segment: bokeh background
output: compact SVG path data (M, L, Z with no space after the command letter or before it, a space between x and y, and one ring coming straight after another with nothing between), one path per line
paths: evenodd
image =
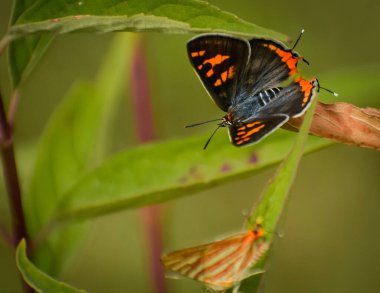
M282 237L276 239L269 261L265 292L269 293L306 292L310 293L345 292L380 292L380 179L380 156L378 152L344 145L336 145L305 157L302 161L280 229ZM350 101L360 106L380 107L379 94L352 94L349 89L361 87L360 80L355 84L355 77L380 68L379 39L380 22L379 18L380 4L379 0L345 1L290 1L215 0L209 2L246 20L296 37L302 27L307 31L296 49L311 62L310 66L299 64L306 77L318 76L322 85L340 93L338 98L323 92L319 97L325 101ZM19 152L18 164L23 174L22 182L26 182L35 154L35 146L49 116L75 81L90 79L94 77L113 35L85 34L72 34L58 37L42 61L25 84L17 118L16 145ZM69 265L62 279L89 292L153 292L148 274L149 259L139 211L132 210L102 217L92 221L92 227L79 252ZM182 128L185 124L221 116L220 112L210 101L191 68L186 55L185 44L191 35L170 35L150 33L142 36L147 57L154 111L154 117L157 139L162 140L202 133L210 133L214 126L206 126L189 130ZM240 229L246 213L275 169L271 168L256 175L161 205L161 223L166 251L193 245ZM119 114L115 117L112 147L114 152L138 144L132 122L128 89ZM0 241L0 292L21 292L12 252ZM201 285L189 280L168 280L168 292L203 292ZM5 33L11 9L11 0L0 0L0 36ZM2 186L0 197L0 221L10 223L5 193ZM4 57L0 65L0 82L6 96L10 94ZM347 84L335 81L342 75L347 76ZM380 80L373 86L380 90ZM212 144L207 151L212 152ZM367 93L365 86L362 93Z

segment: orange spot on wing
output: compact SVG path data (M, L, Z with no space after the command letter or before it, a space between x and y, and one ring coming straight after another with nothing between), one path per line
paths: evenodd
M247 127L251 128L252 127L256 125L262 123L259 121L255 121L257 122L252 122L254 123L247 124Z
M198 66L199 71L200 70L204 67L203 66L202 64Z
M239 141L237 141L236 144L239 145L243 143L245 141L241 140Z
M244 135L244 138L249 137L253 134L259 132L264 126L265 128L265 124L263 124L259 126L255 128L254 128L246 133L246 135Z
M207 63L211 65L213 67L218 64L222 63L225 60L230 58L230 56L228 56L219 54L214 57L209 59L208 59L203 62L203 64L207 64Z
M195 57L202 56L204 55L206 51L204 50L203 50L196 52L192 52L191 55L191 57Z
M227 79L232 79L235 75L235 68L234 66L230 66L228 70L225 71L221 74L221 78L224 83Z
M222 82L219 78L214 84L214 86L219 86L223 83Z
M296 82L300 85L301 89L301 93L302 91L304 93L304 97L302 102L302 106L304 106L309 100L311 93L311 92L313 88L312 82L306 80L300 77L295 80L295 82Z
M245 130L245 128L247 127L243 126L239 128L237 129L239 130Z
M238 137L239 136L245 134L245 131L239 131L241 132L237 132Z
M227 79L228 73L228 71L225 71L221 74L221 78L224 83Z
M235 75L235 68L234 66L230 66L228 72L228 78L230 78L230 79L234 77Z
M207 77L211 77L214 73L214 72L211 68L206 74Z
M289 76L293 75L297 73L297 68L296 68L298 60L303 58L301 57L294 57L292 53L281 49L271 44L264 44L263 46L268 48L273 51L279 56L282 58L281 61L287 64L287 65L289 69L290 70L288 74Z

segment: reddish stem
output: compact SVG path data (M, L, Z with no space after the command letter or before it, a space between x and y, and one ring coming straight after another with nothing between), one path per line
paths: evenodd
M5 243L11 247L13 247L13 240L10 234L6 228L0 223L0 236L4 241Z
M134 116L135 121L136 131L139 142L142 143L154 140L155 136L152 107L149 82L143 44L140 42L136 45L132 67L132 100L135 117ZM162 249L162 238L159 224L160 212L158 206L143 208L142 213L143 223L149 247L150 265L150 271L154 288L154 292L158 293L162 293L166 292L165 280L164 275L164 271L159 260Z
M28 239L21 197L21 193L17 170L13 145L13 139L12 132L7 120L4 108L3 100L0 93L0 140L2 156L2 160L6 187L9 199L14 237L13 235L13 243L15 248L22 238Z
M19 242L24 238L28 242L29 238L27 232L25 219L22 205L21 192L18 175L14 151L12 130L6 116L2 97L0 92L0 141L4 176L8 197L10 207L12 224L13 235L12 240L12 245L16 248ZM34 290L25 283L22 279L24 290L27 293L34 292Z

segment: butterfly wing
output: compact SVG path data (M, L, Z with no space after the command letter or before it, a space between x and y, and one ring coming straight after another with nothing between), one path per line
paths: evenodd
M228 108L231 104L231 100L235 97L237 89L239 77L243 75L250 53L250 49L248 41L222 34L205 34L196 37L190 40L187 45L188 56L193 67L213 100L223 111L227 112Z
M271 40L261 39L253 39L249 41L251 50L251 54L245 71L245 76L241 80L239 87L239 92L235 101L235 104L239 104L248 96L253 96L263 90L277 86L280 83L286 80L291 76L297 73L297 64L298 60L303 59L298 53L288 48L284 45L282 43Z
M277 96L274 100L258 110L258 115L272 115L278 113L286 114L291 118L301 116L306 110L310 104L316 93L317 84L317 80L313 79L309 81L301 77L299 77L288 86L281 89Z
M288 86L281 89L273 100L257 110L255 114L248 118L239 122L236 122L229 126L229 133L231 142L236 146L244 146L258 142L260 140L287 122L289 118L301 116L306 110L310 104L316 93L317 81L313 79L309 81L301 77L299 77Z
M239 122L229 125L229 134L231 143L236 146L246 146L257 142L274 131L285 123L289 120L289 116L284 114L272 114L270 115L256 116L247 120L248 121Z
M260 258L264 251L268 247L265 242L258 242L252 231L248 232L203 245L181 250L162 256L161 260L165 267L184 276L200 281L213 290L224 290L230 288L236 283L240 281L240 278L250 266Z

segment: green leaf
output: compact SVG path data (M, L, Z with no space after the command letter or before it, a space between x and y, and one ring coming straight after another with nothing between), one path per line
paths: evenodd
M104 147L100 145L108 140L103 138L108 119L112 116L112 111L120 95L121 90L125 83L124 79L128 79L128 69L134 41L134 35L120 35L115 40L98 75L98 79L92 84L79 83L73 88L52 116L42 136L38 150L36 162L25 203L25 209L29 232L35 237L50 220L54 214L62 195L73 186L76 181L87 171L93 168L100 159L99 150ZM50 236L49 243L50 247L41 246L36 251L36 260L39 266L50 273L56 273L62 263L68 257L63 251L70 251L70 242L75 246L74 235L68 236L69 231L62 231L61 235ZM46 254L55 254L47 258ZM66 241L58 241L62 237Z
M248 36L264 36L287 41L287 36L245 21L232 14L223 11L203 1L193 0L176 1L170 0L153 0L149 1L133 0L116 0L108 1L66 0L58 1L42 0L40 1L16 1L12 21L12 25L8 33L10 38L19 38L38 33L60 33L60 34L78 31L102 32L125 31L137 32L150 31L170 33L226 32ZM13 84L15 88L27 77L47 49L53 38L52 34L32 36L25 39L17 40L10 46L10 62Z
M254 229L257 219L260 219L265 230L272 232L266 234L266 240L271 244L275 230L287 201L289 192L294 181L303 152L305 144L308 139L308 132L311 124L316 101L314 100L307 113L300 131L290 152L288 155L278 168L273 178L269 180L268 184L265 189L262 195L262 198L248 219L247 229ZM257 292L261 279L262 281L263 274L257 274L245 280L243 279L241 288L243 292ZM266 270L264 269L266 257L253 267L253 269Z
M232 146L225 135L218 135L205 152L202 147L207 138L202 136L146 145L125 151L115 156L90 173L77 183L65 196L64 201L60 207L59 220L63 221L87 218L124 209L140 207L179 198L184 195L243 177L263 168L279 162L285 155L291 146L295 134L283 131L279 131L257 145L246 148L237 148ZM332 143L325 140L312 137L307 147L308 152L330 145Z
M30 3L11 28L9 34L23 35L41 32L48 32L65 33L77 31L107 32L114 31L150 31L174 33L195 33L215 31L242 34L249 36L255 35L268 36L278 39L285 40L285 35L258 26L242 20L236 16L223 11L203 1L195 0L184 0L180 1L166 0L153 0L147 1L131 0L92 1L80 0L74 1L70 0L56 1L43 0Z
M9 42L9 54L8 54L11 77L12 84L14 88L18 87L28 76L44 55L55 36L51 34L29 36L25 38L21 38L14 40L13 39L19 37L14 35L10 34L3 39L8 44ZM31 0L16 0L14 4L11 23L14 24L21 15L35 2Z
M10 43L9 53L8 57L9 64L11 71L11 76L12 84L14 88L18 87L29 75L44 55L55 36L51 34L45 34L43 35L34 36L30 36L23 38L17 39Z
M79 290L64 283L56 280L49 276L45 273L36 267L28 258L26 252L26 243L24 239L19 243L16 252L16 260L17 266L24 280L35 290L40 293L82 293L87 292L83 290Z

